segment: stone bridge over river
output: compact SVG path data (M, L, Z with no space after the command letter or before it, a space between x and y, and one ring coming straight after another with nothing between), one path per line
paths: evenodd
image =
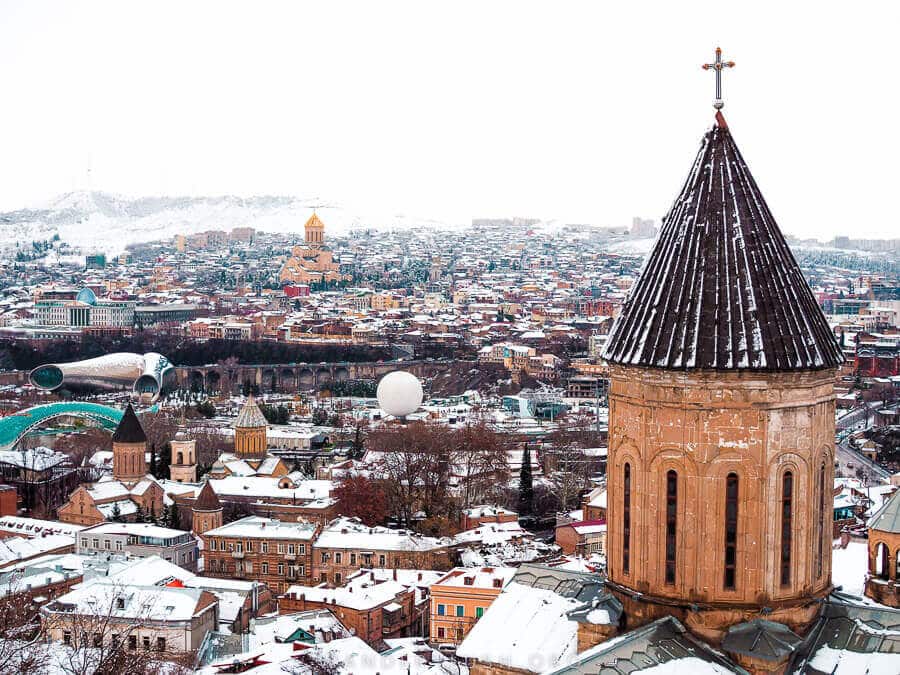
M212 393L226 391L239 392L245 383L255 384L261 392L276 392L285 393L314 390L329 383L353 380L376 380L395 370L406 370L421 378L432 377L447 371L451 365L451 361L435 361L412 360L402 361L371 362L303 363L256 365L241 364L235 365L180 366L175 368L179 388Z

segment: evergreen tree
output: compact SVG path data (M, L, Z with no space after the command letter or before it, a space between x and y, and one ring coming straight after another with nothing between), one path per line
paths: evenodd
M114 506L112 511L111 520L115 522L123 522L122 514L118 502L114 502Z
M149 471L151 475L157 478L161 478L158 471L158 466L156 448L155 444L151 444L150 449L150 464Z
M520 516L529 516L533 514L533 504L534 496L530 449L526 443L522 456L519 483L519 491L518 510Z
M180 529L180 519L177 505L173 500L173 503L164 508L165 516L163 525L170 528L176 529Z

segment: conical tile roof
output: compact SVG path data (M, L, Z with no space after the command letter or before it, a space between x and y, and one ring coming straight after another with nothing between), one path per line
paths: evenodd
M221 504L209 481L206 481L203 486L197 498L193 507L194 510L210 511L214 511L222 508Z
M268 422L251 394L246 401L234 423L234 428L250 428L267 427Z
M838 367L843 359L839 346L732 137L721 113L716 114L717 123L706 133L685 185L663 222L661 232L611 332L603 356L611 363L673 369L742 369L788 371Z
M139 443L146 442L146 436L143 429L131 404L129 403L126 408L120 421L112 437L112 443Z

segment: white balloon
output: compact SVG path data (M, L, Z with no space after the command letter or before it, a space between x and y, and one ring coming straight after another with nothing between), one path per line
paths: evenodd
M377 388L377 398L379 405L384 412L395 417L403 417L417 411L423 400L423 390L419 379L407 371L394 371L384 376L380 381Z

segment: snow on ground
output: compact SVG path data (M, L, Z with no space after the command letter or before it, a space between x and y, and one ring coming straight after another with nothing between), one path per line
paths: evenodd
M131 197L101 192L74 192L59 197L38 206L0 214L4 226L0 231L0 250L14 248L18 242L29 243L33 240L48 240L58 233L62 241L87 252L102 251L113 256L122 252L129 243L169 240L176 234L189 234L209 230L230 231L233 227L250 226L261 231L291 233L299 232L315 205L331 236L357 228L388 229L406 229L417 227L445 229L469 226L457 219L439 220L348 203L322 205L318 199L291 196ZM83 262L83 256L64 256L64 259Z
M656 238L642 238L623 241L611 245L607 248L608 252L629 255L648 255Z
M865 577L868 567L868 547L865 541L851 540L846 549L834 548L832 556L832 583L836 586L841 586L844 593L862 597L865 585Z

